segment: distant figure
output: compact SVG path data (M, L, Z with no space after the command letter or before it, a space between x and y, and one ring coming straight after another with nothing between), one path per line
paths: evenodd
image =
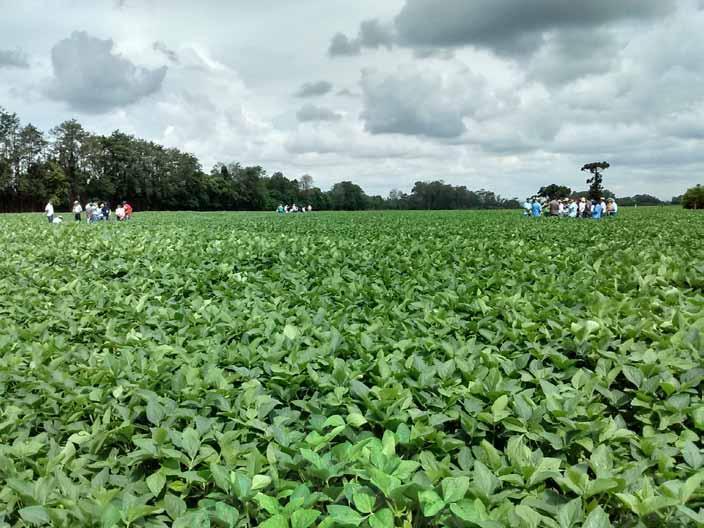
M105 221L109 221L110 211L109 207L104 203L100 203L100 211L101 219Z
M599 201L601 206L601 210L602 216L606 216L607 212L607 205L605 200L602 196Z
M523 204L524 216L530 216L531 214L531 202L529 198L526 198L525 202Z
M125 209L123 204L119 204L116 209L115 211L115 215L118 222L124 221L125 219Z
M616 199L610 198L607 202L607 215L610 216L616 216L618 212L618 206L615 200Z
M294 203L291 208L291 212L294 213L298 212L298 208L296 204Z
M49 223L53 223L54 217L54 208L52 203L50 199L45 207L45 212Z
M568 216L571 218L576 218L578 214L578 205L576 201L575 200L571 200L569 204L567 209L568 211Z
M287 203L284 208L285 215L286 214L290 212L290 210L289 206Z
M603 213L602 202L601 200L597 200L592 206L592 218L595 219L600 220L602 217Z
M92 215L92 204L88 201L85 206L86 219L87 223L91 223Z
M584 217L587 218L591 218L592 216L592 201L590 200L586 200L585 203L585 208Z
M125 220L128 220L132 218L133 213L133 209L131 205L127 202L123 202L123 206L125 211Z
M309 204L307 208L308 212L311 212L312 210L312 206Z
M284 208L282 204L281 204L277 207L276 212L281 215L284 214L285 214L285 212Z
M549 203L549 214L551 217L555 217L559 216L560 212L560 204L557 199L552 199Z
M585 217L586 200L583 196L579 201L578 208L578 217L582 218Z
M75 221L80 223L81 221L81 214L83 210L83 209L79 202L78 201L74 201L74 203L72 211L74 213Z
M533 202L531 207L532 215L534 218L539 217L542 215L542 207L540 203L538 202L537 198L533 198Z

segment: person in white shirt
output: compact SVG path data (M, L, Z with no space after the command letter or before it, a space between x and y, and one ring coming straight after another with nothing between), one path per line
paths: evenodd
M54 209L53 205L51 201L50 201L46 204L45 208L45 212L49 223L53 223L54 217Z
M312 206L309 204L307 208L308 212L311 212L312 210Z
M568 206L568 216L571 218L576 218L578 213L578 206L575 200L571 200Z
M526 199L523 205L524 212L524 216L530 216L531 214L531 209L532 205L530 200Z
M585 216L586 203L586 199L582 196L578 205L578 215L580 218Z
M618 206L615 200L616 199L610 198L607 202L607 207L606 211L608 216L613 216L617 215L618 210Z
M78 201L74 201L74 205L73 206L72 211L74 214L76 223L81 221L81 214L83 210L83 209L79 202Z
M123 221L125 218L125 208L121 204L116 208L115 213L118 221Z
M52 223L53 224L61 224L63 220L62 218L63 217L57 216L53 218Z

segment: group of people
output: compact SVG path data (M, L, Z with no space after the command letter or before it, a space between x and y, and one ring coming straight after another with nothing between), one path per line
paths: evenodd
M88 202L84 209L78 201L74 201L72 211L76 222L81 222L83 213L85 212L86 223L96 223L102 221L109 221L111 213L110 207L105 202L98 204L94 202ZM133 208L128 202L122 202L115 210L115 216L118 221L125 221L131 219L133 212ZM50 200L45 207L45 212L47 216L49 223L56 224L62 223L62 217L55 215L54 206Z
M277 213L280 214L297 213L301 213L312 212L312 205L304 206L299 207L294 203L292 206L280 204L277 208Z
M613 197L608 199L600 198L597 200L589 200L584 197L580 198L568 198L561 200L554 198L551 200L541 200L539 197L535 196L530 199L526 199L524 206L524 215L534 217L547 216L554 217L585 218L600 219L605 216L616 216L618 212L618 205Z

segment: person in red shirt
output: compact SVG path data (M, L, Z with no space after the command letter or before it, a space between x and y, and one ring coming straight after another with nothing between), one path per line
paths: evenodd
M133 209L131 205L129 203L125 202L124 202L123 206L125 210L125 219L130 219L132 215L133 211Z

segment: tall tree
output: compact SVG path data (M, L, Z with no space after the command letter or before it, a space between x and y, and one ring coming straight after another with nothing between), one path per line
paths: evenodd
M329 193L331 207L336 210L362 210L366 208L367 197L361 187L349 181L343 181L334 185Z
M17 189L19 174L19 154L20 118L14 113L10 113L0 106L0 193L14 193Z
M591 175L591 177L587 179L586 183L590 185L589 190L589 197L593 200L597 200L603 197L603 176L602 172L610 167L609 162L603 161L605 162L596 162L585 164L580 171L588 171Z
M72 119L64 122L51 130L51 134L54 138L53 154L68 181L68 193L72 199L78 199L85 188L87 181L87 176L83 170L83 147L89 135L76 120ZM55 197L66 204L69 200L69 196L59 197Z
M572 194L572 190L568 187L555 184L552 184L547 186L541 187L538 192L538 196L547 198L551 200L554 199L563 199L568 197Z
M704 209L704 186L698 185L689 189L688 189L682 197L682 204L684 208L691 209Z

